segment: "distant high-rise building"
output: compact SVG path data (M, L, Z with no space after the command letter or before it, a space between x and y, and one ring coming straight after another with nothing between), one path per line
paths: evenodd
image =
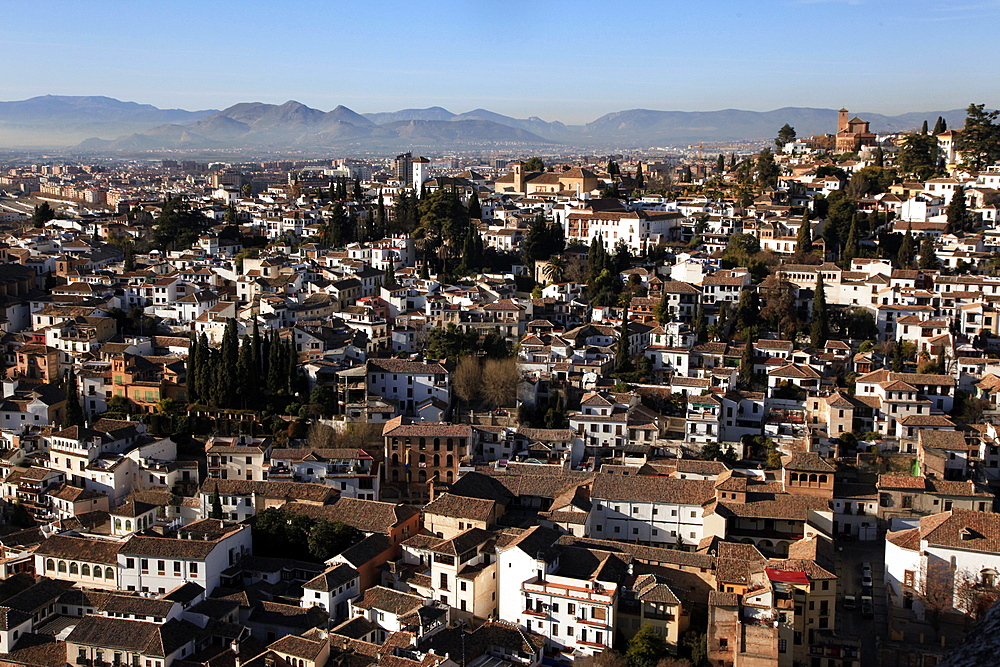
M420 196L422 193L423 183L429 179L430 161L424 157L419 157L412 160L412 183Z
M398 155L395 160L395 176L397 181L404 185L411 185L413 182L413 161L411 151L403 154Z

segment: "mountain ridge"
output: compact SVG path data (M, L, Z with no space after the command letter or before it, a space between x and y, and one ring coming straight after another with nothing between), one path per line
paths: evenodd
M83 152L118 152L187 149L279 150L283 148L299 150L334 148L393 150L409 146L439 148L509 145L542 147L556 145L617 148L644 148L688 145L694 143L769 140L785 122L793 126L800 137L836 131L837 110L811 107L786 107L765 111L726 109L711 111L673 111L636 108L610 112L580 126L533 117L516 118L480 108L457 114L440 106L361 114L341 104L326 112L291 99L281 104L241 102L220 110L159 109L155 106L100 96L71 96L45 95L14 102L0 102L0 145L12 147L30 146L70 148ZM874 132L894 132L917 129L923 120L934 121L940 114L952 128L964 124L964 108L945 111L910 112L893 116L867 112L851 113L869 121Z

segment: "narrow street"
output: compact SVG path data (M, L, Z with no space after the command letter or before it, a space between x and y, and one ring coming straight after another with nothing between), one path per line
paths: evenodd
M842 542L842 551L836 552L835 558L838 570L839 584L837 611L837 631L840 636L858 638L862 643L862 667L878 667L878 657L876 653L877 637L886 637L888 633L888 612L886 591L884 581L884 538L876 541L860 542ZM862 616L860 599L862 594L862 562L870 562L873 570L873 595L874 619L867 619ZM856 608L852 610L844 609L843 597L850 594L855 595L857 600Z

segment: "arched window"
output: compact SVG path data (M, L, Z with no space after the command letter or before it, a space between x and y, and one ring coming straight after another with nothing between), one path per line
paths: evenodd
M449 454L446 458L446 466L450 468L451 467L453 466L453 456Z
M121 530L122 528L122 524L121 519L117 518L115 520L115 529L117 530Z
M817 476L814 472L814 474L810 474L809 479L809 483L813 483L817 482Z
M422 469L418 471L418 482L424 483L427 479L427 474L425 470Z
M130 532L132 529L132 525L131 520L126 520L125 523L125 530Z
M105 571L105 578L108 579L114 579L114 572L112 568L111 567L107 567Z
M88 577L91 575L90 566L87 564L83 564L81 567L81 576L85 576Z
M446 473L446 481L449 483L453 482L454 475L452 471L448 470Z
M69 573L72 574L79 574L79 569L77 563L73 562L72 562L69 567Z
M798 481L798 473L794 472L790 472L790 481L794 481L792 482Z
M399 455L395 453L392 456L391 461L392 465L397 466L399 465Z
M435 451L440 449L440 438L435 437L434 440L433 446Z
M58 565L58 570L59 572L64 573L68 570L66 568L66 564L64 561L60 561Z
M55 565L54 560L50 558L46 562L46 564L45 569L50 571L55 569Z
M424 454L420 454L419 457L418 462L421 463L426 463L426 457Z
M398 469L394 469L391 471L391 475L392 481L398 481L399 479L399 473Z
M827 481L827 475L824 474L819 476L819 482L825 484Z
M440 455L436 454L433 457L433 465L436 467L440 467Z

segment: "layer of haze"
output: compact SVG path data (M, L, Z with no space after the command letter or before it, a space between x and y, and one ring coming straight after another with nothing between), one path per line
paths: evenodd
M103 95L170 108L222 108L241 101L283 102L291 98L326 111L341 103L361 113L438 105L458 113L481 107L509 115L579 123L622 109L703 110L726 108L765 110L787 106L840 107L884 113L965 107L971 101L998 107L1000 84L996 71L1000 1L932 2L923 0L637 1L619 3L509 0L505 2L463 1L346 3L337 1L255 2L82 2L6 3L5 75L0 82L0 99L15 100L44 94Z

